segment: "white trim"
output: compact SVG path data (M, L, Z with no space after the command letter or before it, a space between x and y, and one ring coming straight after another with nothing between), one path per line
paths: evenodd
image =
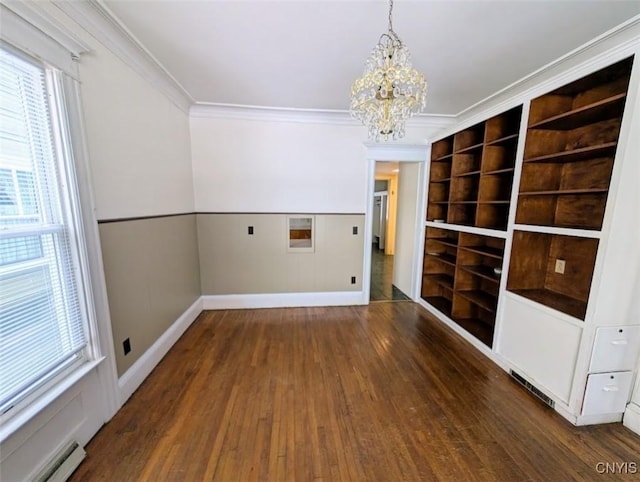
M471 226L453 224L430 221L425 221L425 226L436 228L463 232L498 238L508 238L507 231L487 228L482 228Z
M624 426L636 433L640 436L640 406L632 402L627 405L622 422Z
M53 404L54 401L61 397L66 393L81 380L100 365L104 358L93 360L84 363L49 389L42 395L22 410L0 426L0 443L6 440L20 429ZM5 452L3 459L11 455Z
M74 56L78 58L81 54L91 50L87 43L71 32L58 20L43 9L39 7L37 3L31 3L1 0L3 5L40 31L50 37Z
M575 420L575 425L580 426L592 425L596 424L615 423L621 422L623 418L623 413L613 413L611 414L597 414L584 416L578 415Z
M221 295L202 295L202 309L207 310L242 309L297 307L334 306L346 306L367 304L362 291L342 291L338 292L281 293L269 294L243 294Z
M20 51L44 63L52 66L74 77L78 77L77 66L74 60L74 54L66 47L17 13L13 11L13 7L18 7L23 4L11 4L11 10L6 4L0 4L0 16L1 20L0 39Z
M120 392L120 404L123 405L142 383L161 360L173 346L186 330L192 324L202 311L202 297L200 297L160 336L152 346L148 348L140 358L122 375L118 381Z
M276 122L309 123L354 126L361 126L361 122L351 117L349 111L345 110L316 109L261 106L232 104L201 102L197 102L190 107L189 117L198 118L232 119ZM406 127L411 127L441 129L450 125L455 122L455 116L423 114L407 119Z
M101 0L68 1L64 0L53 0L54 5L71 18L99 41L123 62L154 86L179 108L184 112L188 113L193 100L186 90L156 58L143 45L127 27L123 25Z

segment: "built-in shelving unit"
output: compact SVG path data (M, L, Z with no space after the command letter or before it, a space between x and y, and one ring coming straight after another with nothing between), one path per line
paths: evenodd
M522 107L520 106L483 122L472 126L433 144L427 215L427 220L469 226L505 230L507 225L519 130Z
M535 99L531 103L516 216L516 223L593 230L601 230L616 150L632 65L632 59L627 59Z
M522 96L523 105L454 132L433 143L428 190L422 296L423 304L451 326L462 326L463 336L528 382L536 393L547 395L560 413L577 425L621 421L638 361L622 363L640 350L640 323L628 317L628 308L634 300L637 271L629 238L629 224L637 220L637 210L630 201L637 192L637 137L639 117L628 113L636 103L640 81L634 59L635 48L623 61L619 51L607 58L615 63L561 86L566 76L548 79L553 85L548 93ZM629 334L638 332L635 342ZM607 65L601 57L598 66Z
M504 251L504 239L482 236L468 233L429 227L426 233L423 269L422 298L457 323L474 336L488 346L492 346L502 263Z

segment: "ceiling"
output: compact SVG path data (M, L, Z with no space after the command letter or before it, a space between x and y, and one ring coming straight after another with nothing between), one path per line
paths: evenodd
M149 1L105 0L104 4L170 73L196 102L288 108L346 110L349 106L349 92L352 81L361 74L366 58L382 33L386 32L388 3L382 0L219 1ZM640 1L555 0L469 1L443 0L421 1L395 0L393 20L394 29L412 53L414 66L425 74L429 87L425 113L454 115L635 15L640 14Z

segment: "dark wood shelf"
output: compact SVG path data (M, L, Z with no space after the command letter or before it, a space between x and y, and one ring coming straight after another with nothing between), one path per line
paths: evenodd
M584 321L586 313L587 302L573 298L558 292L546 289L519 289L517 290L509 290L519 295L557 310Z
M430 204L441 204L446 205L450 203L447 201L430 201Z
M475 318L461 318L455 317L453 321L477 339L487 346L491 348L492 346L494 331L494 325L485 322L485 321Z
M447 154L432 160L432 162L440 162L447 161L451 159L453 155L453 153L448 153L450 154Z
M430 296L428 297L422 297L426 302L433 306L439 311L447 315L447 316L451 316L452 302L446 298L438 296Z
M434 183L447 183L451 181L451 178L441 178L443 179L432 180L429 182Z
M478 204L494 204L501 205L499 204L506 205L510 204L510 200L482 200L478 201Z
M490 257L497 259L503 259L503 251L499 249L486 246L459 246L460 249L466 250L475 253Z
M458 150L453 153L455 154L460 154L469 153L480 149L484 146L484 142L480 142L480 143L475 144Z
M453 277L445 274L430 274L428 273L424 275L438 285L450 291L453 291Z
M448 238L428 238L428 240L434 241L446 246L457 248L458 244L452 240Z
M471 290L469 291L456 291L456 293L470 301L481 308L493 313L495 313L497 302L497 298L483 291L477 290Z
M592 194L598 194L607 193L609 189L592 188L587 189L573 189L561 190L539 191L520 192L519 195L522 196L532 196L555 195L569 195Z
M484 144L487 146L493 146L502 145L511 142L518 139L519 135L518 133L513 133L515 134L510 134L494 140L488 141Z
M537 122L528 128L532 129L565 130L571 130L586 125L621 116L626 97L626 93L621 93L598 101L582 107L574 109Z
M456 259L454 256L446 254L441 254L437 255L431 254L427 254L427 256L431 257L431 258L439 260L444 263L455 267L456 263Z
M557 152L527 159L523 159L525 163L560 163L573 162L586 159L592 159L598 157L606 157L614 154L617 146L617 142L609 142L601 144L595 145L576 149Z
M500 275L495 274L492 268L482 265L462 265L458 267L476 276L478 276L495 283L499 283L500 279Z
M473 170L475 171L470 171L457 174L452 174L452 177L463 177L480 175L481 174L481 170Z
M511 167L509 168L505 168L491 171L483 172L482 171L482 175L497 175L506 174L514 172L515 168Z
M476 204L479 202L475 201L449 201L449 204L453 204L451 205L458 204L462 204L460 205L469 204Z

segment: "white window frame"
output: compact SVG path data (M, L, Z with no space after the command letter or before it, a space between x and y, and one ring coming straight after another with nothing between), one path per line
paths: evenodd
M3 17L0 43L3 47L22 57L31 58L35 57L45 65L47 72L47 91L56 97L55 108L51 112L55 147L60 157L68 159L69 168L64 170L63 185L70 193L70 201L65 207L74 219L75 229L73 240L77 249L71 251L77 253L73 263L82 286L77 290L85 305L88 316L86 327L88 333L84 361L74 365L47 382L20 402L19 406L0 417L0 442L4 441L48 407L87 374L95 371L99 379L104 401L104 421L112 417L122 404L117 377L100 244L91 183L81 106L76 62L80 53L89 50L74 37L66 37L64 32L51 24L46 32L32 26L46 24L38 14L26 21L32 11L23 5L12 4L11 8L26 9L18 16L4 5L0 5L0 13Z

